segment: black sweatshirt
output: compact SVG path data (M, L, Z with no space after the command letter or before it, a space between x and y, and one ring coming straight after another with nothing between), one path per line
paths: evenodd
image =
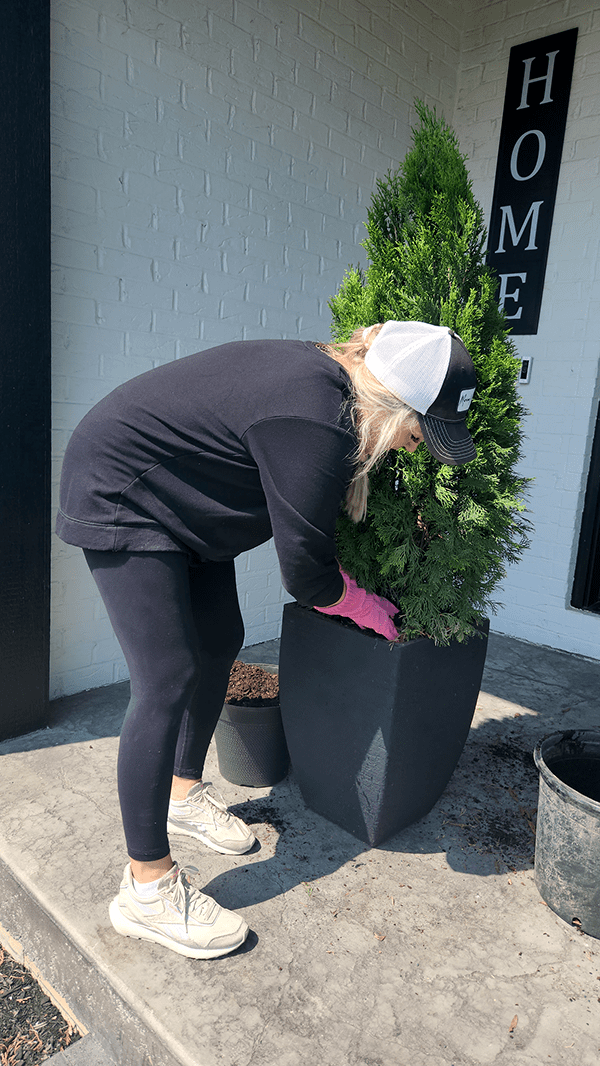
M357 444L346 403L350 393L350 380L341 366L310 342L269 340L234 342L163 365L121 385L86 414L69 441L63 466L57 533L64 541L86 548L115 551L190 551L205 560L227 561L273 536L286 589L302 604L324 606L337 601L344 591L335 556L335 522L353 471L352 458Z

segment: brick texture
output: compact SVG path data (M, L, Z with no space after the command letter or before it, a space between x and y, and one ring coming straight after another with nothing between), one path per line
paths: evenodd
M188 0L54 0L52 41L54 252L54 466L55 501L61 458L70 433L88 408L122 381L162 363L227 340L264 337L327 338L329 331L328 299L336 290L349 263L363 262L362 240L367 207L377 179L401 160L409 143L416 95L452 116L456 96L462 13L447 0L361 3L356 0L214 0L209 4ZM57 696L122 679L125 665L79 551L54 540L52 695ZM267 544L237 561L247 643L268 640L278 634L284 593L273 547Z
M462 45L458 97L454 123L474 179L474 192L488 213L491 203L510 47L577 26L579 31L567 125L538 335L514 338L520 356L533 358L532 380L521 391L529 412L522 473L533 480L528 504L534 527L531 546L518 565L511 567L498 598L504 603L493 623L494 629L520 638L596 658L600 656L600 616L569 606L598 400L598 335L600 328L600 285L597 267L600 224L598 193L598 71L600 64L600 30L594 5L583 0L576 5L553 3L533 5L522 0L499 0L482 6L472 1Z

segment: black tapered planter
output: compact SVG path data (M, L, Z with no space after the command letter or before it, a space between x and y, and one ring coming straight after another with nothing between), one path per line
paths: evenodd
M467 739L479 692L487 648L488 622L472 640L440 648L426 638L395 645L294 603L284 607L279 669L281 713L293 771L307 805L373 847L430 812L448 784Z

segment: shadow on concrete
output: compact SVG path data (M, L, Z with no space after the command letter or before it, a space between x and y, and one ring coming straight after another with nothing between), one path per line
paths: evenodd
M51 702L48 726L32 733L2 741L0 745L0 753L13 753L84 742L106 737L118 737L129 700L129 681L57 699Z
M44 729L0 742L0 753L14 753L94 740L104 737L113 737L119 735L128 704L130 693L129 680L119 683L56 699L51 702L48 724ZM273 640L242 649L238 656L243 662L278 663L279 640Z
M386 852L392 855L440 854L456 871L484 877L508 871L531 870L534 857L538 776L532 757L534 725L531 737L501 722L487 722L473 730L454 775L438 803L428 815L375 848L381 862ZM270 859L224 872L210 882L206 890L232 909L258 904L281 895L304 882L322 879L353 860L355 868L365 863L373 852L365 843L306 808L292 775L273 788L268 798L251 799L231 809L249 824L271 827L278 836L274 854Z
M492 634L479 704L471 732L457 768L444 794L428 815L378 847L378 854L444 854L451 868L484 877L503 871L531 869L534 851L538 779L532 756L536 742L553 731L569 728L592 728L596 725L600 663ZM271 790L267 798L250 799L233 810L248 823L266 825L278 837L273 857L260 863L238 867L218 876L209 887L226 907L244 907L273 898L306 881L320 878L370 851L367 845L306 808L292 775ZM129 686L127 682L54 701L50 727L0 744L0 753L28 751L118 735L129 698ZM278 640L245 649L239 655L246 661L277 662Z
M531 870L534 858L539 777L532 757L535 746L546 735L563 729L596 727L600 683L600 663L492 633L478 708L470 735L454 775L438 803L428 815L376 848L378 855L443 854L450 867L458 871L484 877L501 873ZM267 800L251 800L234 808L247 822L270 825L279 836L274 857L256 866L218 876L209 887L232 907L251 905L284 893L310 876L313 881L352 861L367 861L368 846L306 808L292 776L274 788Z

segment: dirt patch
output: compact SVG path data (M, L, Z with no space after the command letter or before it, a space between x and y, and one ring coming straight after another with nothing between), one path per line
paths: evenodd
M45 993L27 968L17 962L0 948L0 1061L3 1066L36 1066L81 1038L80 1034L67 1022Z
M274 829L281 834L290 829L292 825L281 814L274 805L267 800L255 800L247 803L229 807L232 812L242 818L249 825L265 825Z
M515 743L510 739L502 740L498 739L491 743L486 745L487 753L492 760L500 763L511 765L516 768L522 767L531 772L533 780L537 783L537 773L532 752L529 750L525 750Z
M253 707L272 706L279 704L279 687L278 676L269 673L262 668L254 664L247 664L236 659L232 668L226 696L226 703L241 706Z
M534 855L538 791L538 776L531 750L523 746L523 738L514 738L507 732L491 740L481 741L475 734L465 748L458 768L441 802L445 831L448 841L466 851L473 851L483 856L490 856L512 868L527 868L532 864Z

